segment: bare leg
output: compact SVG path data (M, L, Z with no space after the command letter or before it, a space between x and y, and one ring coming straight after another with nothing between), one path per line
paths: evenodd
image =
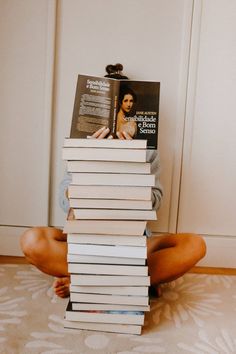
M194 266L206 254L206 247L204 241L200 236L189 234L178 234L174 235L167 235L148 238L148 254L147 259L152 286L157 287L162 283L171 281L181 276ZM64 297L69 295L69 276L67 264L67 245L66 240L67 236L60 230L53 228L43 227L28 229L21 238L21 247L28 261L39 269L45 273L52 275L58 278L54 284L55 293L59 296Z
M205 242L200 236L191 234L174 234L172 235L168 235L152 237L148 240L148 255L147 259L151 280L151 284L158 287L159 284L172 281L183 275L193 267L200 259L204 257L206 250Z
M26 258L31 264L35 265L38 269L47 274L57 277L54 283L54 289L56 294L61 297L65 297L69 295L69 282L70 282L67 263L67 245L66 241L67 237L61 230L55 228L49 227L38 227L36 228L32 228L28 230L22 235L21 240L21 247L24 254Z

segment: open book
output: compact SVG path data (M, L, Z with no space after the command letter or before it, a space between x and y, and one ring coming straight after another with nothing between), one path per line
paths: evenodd
M79 75L78 78L74 106L70 138L86 138L90 136L99 129L103 127L109 127L111 135L115 138L117 137L117 132L125 132L130 135L133 139L146 139L148 149L156 149L157 147L159 112L159 101L160 83L152 81L143 81L119 80L102 77L98 77L83 75Z

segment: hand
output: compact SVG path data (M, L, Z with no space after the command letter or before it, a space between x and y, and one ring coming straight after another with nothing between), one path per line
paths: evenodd
M92 134L94 135L88 136L87 137L87 138L94 139L102 139L106 138L108 139L112 139L113 137L112 135L108 135L110 131L110 129L109 128L104 126L104 127L101 128L94 133Z
M118 131L116 134L119 139L124 140L132 140L132 138L128 133L124 131L120 132Z

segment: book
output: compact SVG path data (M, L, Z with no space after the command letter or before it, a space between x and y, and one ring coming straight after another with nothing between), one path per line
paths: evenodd
M108 199L129 200L151 200L152 192L152 187L144 187L122 186L87 186L69 185L68 190L68 198L79 198L90 199L94 198L99 199Z
M78 243L93 244L114 245L121 245L126 246L124 245L135 246L146 246L146 237L142 236L138 236L130 235L126 236L122 235L101 235L95 234L91 235L89 234L85 235L81 234L68 234L67 237L67 242L70 243Z
M95 220L156 220L157 218L156 210L133 210L113 209L79 209L73 208L75 219L84 220L90 219Z
M148 286L121 286L123 287L117 286L85 286L71 285L70 283L70 292L98 294L117 295L144 296L148 296L148 290L149 290Z
M147 247L145 246L136 246L104 245L98 245L82 244L68 243L68 253L75 254L85 255L106 256L110 257L137 258L146 258L147 256Z
M140 162L148 162L148 151L141 149L122 149L102 148L98 149L92 148L67 147L66 147L62 147L62 160L75 160L98 161L117 161Z
M65 319L71 321L91 322L104 323L112 323L129 324L133 324L142 325L144 322L144 312L142 311L86 311L76 311L72 310L72 305L66 307Z
M150 305L145 305L147 306L141 305L133 305L135 306L130 305L126 305L122 304L122 305L117 304L91 303L84 303L72 302L72 310L79 311L83 310L88 311L96 311L103 310L108 311L106 310L115 311L150 311Z
M117 324L105 323L87 322L73 321L64 320L64 327L70 329L88 330L92 331L107 332L125 334L140 335L142 330L142 326L140 325Z
M103 209L124 209L139 210L137 209L146 210L151 210L152 208L152 201L150 200L129 200L107 199L89 199L75 198L71 198L70 197L69 202L70 207L74 208Z
M104 161L85 161L73 160L71 161L67 161L67 172L85 172L92 173L90 172L101 173L124 173L137 174L135 173L142 174L147 174L151 173L151 162L126 162Z
M114 295L94 294L86 293L70 293L70 302L93 303L115 304L124 305L137 305L148 306L149 304L149 297L141 296L136 296Z
M118 80L109 78L84 75L78 75L70 136L70 138L86 138L102 127L109 127L111 135L115 138L117 137L117 132L127 132L134 139L142 139L147 140L147 145L149 149L157 149L157 141L159 117L159 102L160 82L148 81Z
M150 286L150 277L148 276L129 276L107 275L101 275L79 274L71 274L71 285L88 286L131 286L131 285L135 287L141 286Z
M118 264L129 265L127 264L134 265L145 265L147 261L143 258L134 258L114 257L107 257L109 256L104 257L102 256L86 255L72 254L68 253L67 256L67 261L70 262L80 263L105 264Z
M69 220L67 219L65 222L63 232L67 234L70 233L93 234L93 233L98 234L107 234L111 235L113 234L118 235L116 234L123 235L143 235L146 227L147 221L121 220L73 220L75 219Z
M155 185L155 174L135 174L109 173L71 173L72 179L71 183L74 185L102 185L106 186L110 185L112 186L116 185L121 186L149 186L151 187Z
M103 148L124 149L147 149L147 140L130 140L108 139L85 139L79 138L81 139L71 138L65 138L64 141L63 147L68 148L66 147L87 148Z
M107 265L95 264L73 263L68 263L68 272L71 273L89 274L106 275L128 275L147 276L148 274L148 268L147 266L119 265Z

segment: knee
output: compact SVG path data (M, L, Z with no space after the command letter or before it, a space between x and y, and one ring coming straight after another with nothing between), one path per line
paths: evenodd
M32 263L42 255L42 251L43 245L44 245L46 240L45 239L43 230L39 227L34 227L25 231L22 235L20 239L20 245L23 252L26 258Z
M207 248L206 249L206 244L204 240L200 235L194 234L184 234L182 235L183 239L183 242L185 245L188 251L190 256L194 259L195 263L196 263L202 259L206 254Z

